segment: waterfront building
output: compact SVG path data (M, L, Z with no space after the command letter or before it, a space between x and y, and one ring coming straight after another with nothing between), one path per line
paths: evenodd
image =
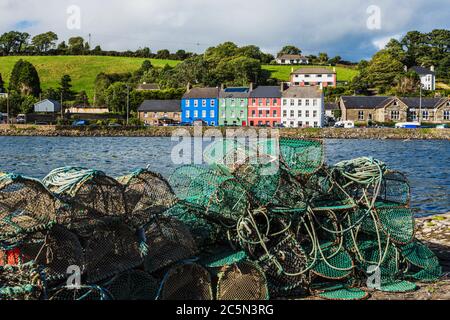
M220 91L219 96L219 118L218 124L221 126L248 126L248 103L249 93L252 88L245 88L241 87L235 88L229 87L231 88L224 88Z
M348 120L361 123L376 122L382 123L393 122L414 122L437 123L450 123L450 98L444 97L445 98L436 97L438 98L400 97L376 96L369 97L363 96L342 96L339 103L342 113L342 120L346 121Z
M332 87L336 87L337 83L337 74L335 68L331 69L320 67L308 67L306 68L301 68L291 73L290 82L290 86L300 86L304 87L313 86Z
M41 101L34 104L34 112L37 113L54 113L61 112L61 105L58 101L54 100L46 99Z
M282 92L282 105L281 109L282 115L281 119L283 126L290 128L315 127L316 128L324 126L324 97L322 89L319 87L297 87L293 86Z
M275 86L260 86L250 92L248 106L248 121L250 126L278 126L281 122L281 100L282 88Z
M138 109L139 120L147 126L157 126L162 125L177 124L181 122L181 100L145 100Z
M216 126L218 123L218 106L219 88L191 88L188 85L188 90L183 96L181 103L182 117L182 122L192 124L195 122L203 121L210 126Z

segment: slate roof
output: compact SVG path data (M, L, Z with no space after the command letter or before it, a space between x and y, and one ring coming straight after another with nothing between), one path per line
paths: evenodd
M422 98L422 108L427 109L434 109L448 99L444 98ZM404 97L399 99L409 107L412 108L419 108L420 106L420 98L416 97Z
M387 103L393 98L384 96L344 96L341 98L344 104L347 109L374 109L383 107Z
M300 68L294 71L293 74L335 74L336 72L331 69L320 67L309 67L305 68Z
M325 110L338 110L339 108L338 104L336 103L325 103Z
M278 86L259 86L251 92L250 93L250 98L281 98L282 94L280 90L281 88Z
M138 109L138 112L181 112L181 101L179 100L145 100Z
M219 95L219 88L213 88L209 87L211 88L193 88L187 92L183 95L183 99L217 99Z
M320 87L306 87L292 86L286 90L282 93L282 97L287 98L321 98L322 96L322 91L318 88Z
M237 88L227 88L223 90L220 91L219 96L221 98L236 98L241 99L250 97L249 96L249 88L239 87L235 87Z
M413 67L412 67L408 70L415 71L417 74L422 75L426 75L430 74L435 75L435 72L432 71L423 67L419 66L415 66Z
M285 54L280 56L276 59L292 60L303 59L307 59L306 57L299 55L295 55Z

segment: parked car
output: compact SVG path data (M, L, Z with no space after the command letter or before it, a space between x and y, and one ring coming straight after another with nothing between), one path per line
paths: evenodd
M89 121L85 120L77 120L72 123L73 128L74 127L78 127L87 126L90 124Z
M16 118L16 123L19 124L26 124L26 115L24 114L19 114Z
M339 121L338 123L337 121L334 127L336 128L340 128L351 129L355 128L355 123L352 121Z
M442 125L438 125L437 124L436 129L449 129L450 127L450 125L446 124L440 124Z

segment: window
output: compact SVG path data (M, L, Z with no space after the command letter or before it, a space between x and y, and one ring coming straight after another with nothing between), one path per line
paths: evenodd
M319 78L322 78L322 75L320 74L316 76Z
M203 110L202 113L202 118L206 118L206 110Z
M298 127L303 127L303 125L302 121L298 121Z
M254 97L252 100L252 104L255 105L256 104L256 100Z
M243 99L241 99L241 107L245 107L245 100Z
M283 99L283 106L287 106L287 99Z
M286 118L287 116L287 110L283 110L283 117Z
M207 101L203 99L202 102L202 107L206 107Z
M368 114L368 120L371 121L373 120L373 115L372 114Z
M332 74L328 74L327 76L328 78L332 78L334 76Z
M359 121L363 121L364 119L364 111L359 111L358 114L358 119Z
M261 111L260 109L258 113L259 117L262 117L263 115L262 109Z
M266 106L269 106L270 104L270 99L266 99Z
M185 106L188 107L190 106L190 100L186 100L185 102Z
M270 117L270 111L268 110L266 110L266 117Z
M301 99L299 99L298 102L298 106L302 106L302 104L303 100Z
M291 121L290 123L290 127L294 127L294 121Z
M236 103L235 99L231 99L231 106L235 106L236 104Z
M273 113L273 117L277 117L277 110L274 110Z
M309 127L310 123L309 121L306 121L305 124L306 127Z
M213 108L215 106L215 102L216 102L213 98L210 103L210 104Z
M410 112L410 116L412 120L412 121L416 121L417 119L417 111L412 111Z
M194 100L194 107L198 107L198 100Z
M318 122L314 122L314 127L317 128L318 126Z
M305 78L309 78L311 76L309 75L305 75Z
M210 117L213 118L215 117L215 112L216 111L212 110L210 112Z
M198 117L198 112L196 109L194 112L194 118L197 119Z
M190 112L188 109L185 114L187 119L191 118L190 117Z
M254 110L252 110L252 117L256 117L256 111Z
M313 117L316 118L317 116L317 111L313 111Z
M262 98L261 100L260 98L258 102L259 106L262 106L263 102Z
M391 120L399 120L399 112L398 110L395 110L391 111Z
M290 111L290 116L291 118L295 117L295 111L293 110Z
M446 110L443 112L443 116L444 120L450 120L450 111L448 110Z
M292 99L290 101L290 106L295 106L295 101L296 100Z
M423 120L429 120L429 112L426 110L422 112L422 116Z
M306 111L305 112L305 117L308 118L310 117L310 111L308 110Z
M306 99L306 106L309 106L310 104L310 100L308 99Z
M300 109L298 112L298 117L302 117L302 112Z
M241 110L240 113L240 118L244 118L245 116L245 114L243 110Z
M148 113L146 111L144 114L144 118L148 118Z
M273 99L273 105L277 105L278 103L277 99Z

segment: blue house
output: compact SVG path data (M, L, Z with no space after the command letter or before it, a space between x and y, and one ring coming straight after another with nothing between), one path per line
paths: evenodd
M219 88L190 88L189 86L188 90L182 98L181 106L182 112L182 123L191 123L202 120L209 126L214 126L218 125L218 106Z

